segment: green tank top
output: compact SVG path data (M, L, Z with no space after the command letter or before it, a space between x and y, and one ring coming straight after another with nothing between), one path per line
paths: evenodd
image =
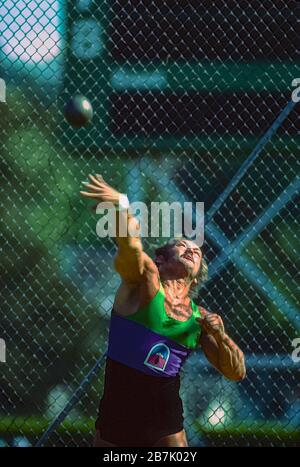
M139 324L158 334L178 343L191 350L196 349L199 345L199 338L201 334L201 325L195 318L201 318L201 313L198 307L192 300L190 302L192 310L191 316L185 321L180 321L169 316L166 311L165 304L165 292L161 283L158 291L151 301L146 306L142 307L135 313L126 317L126 318Z

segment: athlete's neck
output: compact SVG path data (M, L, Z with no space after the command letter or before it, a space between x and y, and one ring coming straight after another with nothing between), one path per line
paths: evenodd
M187 279L171 279L173 280L167 279L169 280L161 280L162 284L168 295L172 301L177 301L184 302L189 300L188 295L189 289L189 285L186 280Z

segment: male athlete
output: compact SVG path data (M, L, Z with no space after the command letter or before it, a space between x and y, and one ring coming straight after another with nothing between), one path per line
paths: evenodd
M106 363L104 391L100 404L94 446L103 447L123 446L142 447L188 447L185 431L183 427L183 405L179 394L180 384L180 368L191 352L201 347L209 362L226 377L234 381L241 381L246 373L243 353L225 332L223 322L219 315L205 311L202 307L198 307L190 297L194 289L206 273L206 265L199 247L188 239L173 240L156 250L156 256L153 261L143 250L139 235L132 235L133 229L139 227L138 221L130 213L122 195L106 183L100 175L89 175L90 183L85 183L86 191L80 192L83 196L99 202L110 202L117 207L117 228L116 239L118 250L114 260L114 265L122 280L116 295L111 316L108 351ZM121 222L128 221L127 236L119 235Z

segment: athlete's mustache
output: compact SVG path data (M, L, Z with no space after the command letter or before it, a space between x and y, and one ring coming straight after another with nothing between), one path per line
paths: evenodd
M185 254L181 255L181 256L190 260L194 263L194 260L192 255L190 254Z

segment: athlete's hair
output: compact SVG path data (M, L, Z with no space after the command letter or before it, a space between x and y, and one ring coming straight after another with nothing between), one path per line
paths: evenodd
M202 285L208 278L208 265L206 259L202 256L200 267L196 277L198 281L197 284L192 284L190 288L189 295L193 298L198 297L199 290ZM182 240L190 240L184 237L174 237L176 238L171 238L168 242L155 250L155 257L162 255L164 259L168 260L169 254L170 249L178 242ZM157 265L155 258L154 261Z

